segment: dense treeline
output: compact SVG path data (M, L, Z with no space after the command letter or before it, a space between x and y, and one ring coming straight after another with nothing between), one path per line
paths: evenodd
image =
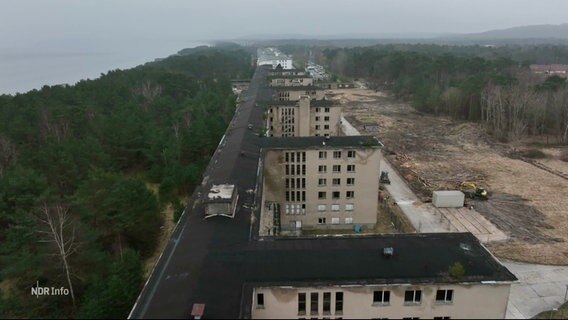
M406 50L395 50L395 46L383 48L324 49L320 58L333 72L355 78L365 78L376 88L380 87L389 89L398 97L410 100L416 109L424 113L449 115L456 118L474 121L482 121L491 132L501 138L509 140L519 140L528 135L543 135L555 137L557 143L568 143L568 89L564 78L554 76L547 78L530 74L527 65L502 56L487 58L480 57L477 53L478 47L472 48L472 54L465 54L468 47L460 47L453 50L460 54L449 53L448 47L422 46L415 46L420 50L414 51L408 49L414 46L405 46Z
M240 50L203 49L186 55L179 55L124 71L111 71L96 80L80 82L73 86L52 86L13 96L0 95L0 317L58 317L125 318L141 288L143 277L143 260L153 253L163 219L161 212L166 206L174 206L179 217L184 205L182 201L201 180L201 174L233 114L235 101L230 82L230 78L246 78L252 74L250 55ZM67 288L71 293L67 296L34 297L29 292L36 283L46 287ZM155 192L150 185L159 185Z

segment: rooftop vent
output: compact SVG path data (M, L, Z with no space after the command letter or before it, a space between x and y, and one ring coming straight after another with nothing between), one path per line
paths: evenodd
M460 248L465 251L469 251L471 250L471 246L465 243L460 243Z
M330 140L330 136L328 135L326 136L325 137L326 140Z
M394 254L394 248L392 247L386 247L384 248L383 249L383 255L388 258L388 257L392 257Z

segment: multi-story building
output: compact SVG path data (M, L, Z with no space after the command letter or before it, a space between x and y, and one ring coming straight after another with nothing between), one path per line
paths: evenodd
M267 102L266 119L267 136L281 137L302 136L337 136L342 134L340 124L341 112L342 106L329 100L310 100L309 96L303 96L297 101L273 101Z
M278 275L265 272L243 287L245 295L241 308L242 317L257 319L339 319L343 318L366 319L501 319L505 317L511 284L517 281L516 277L495 259L471 233L444 233L440 234L399 234L370 237L366 239L334 239L330 238L299 241L295 240L287 245L277 244L269 248L280 246L269 256L278 261ZM298 260L288 265L288 260ZM269 266L256 261L265 268ZM268 274L280 280L272 279Z
M313 85L313 80L311 76L307 75L272 75L267 77L270 86L275 87L301 86L309 86Z
M301 69L294 69L296 68L290 69L284 69L280 66L281 67L277 66L276 68L271 69L267 71L268 76L272 76L279 75L283 76L294 75L307 75L306 71Z
M352 228L356 225L373 227L377 220L377 196L379 180L378 170L381 159L381 144L374 136L342 136L338 137L296 137L264 138L261 154L262 180L261 220L264 228L272 229L277 235L280 231L297 231L301 229L330 228L343 229Z
M264 48L262 49L258 49L257 54L258 58L257 59L257 65L259 66L266 65L270 65L273 69L279 66L284 69L293 69L293 62L291 57L282 53L276 48Z
M273 90L273 99L281 101L295 101L300 100L301 96L305 95L309 96L313 100L322 100L325 96L324 89L320 87L312 85L302 86L274 86L270 88Z

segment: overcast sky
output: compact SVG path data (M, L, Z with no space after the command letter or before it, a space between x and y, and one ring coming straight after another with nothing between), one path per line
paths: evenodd
M101 40L120 43L123 39L136 40L156 39L193 40L227 39L254 35L277 34L333 35L350 34L411 33L468 33L515 26L537 24L558 24L568 22L568 0L346 0L340 1L324 0L115 0L0 0L0 48L29 46L39 42L65 41L71 39L77 41Z

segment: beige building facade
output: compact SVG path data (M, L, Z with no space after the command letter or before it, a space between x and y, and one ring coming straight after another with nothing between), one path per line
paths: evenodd
M262 202L261 216L274 217L274 232L285 231L296 231L304 229L349 229L356 225L372 227L377 223L377 195L379 184L378 168L382 157L380 149L382 145L372 136L345 136L336 137L268 138L267 147L263 149Z
M490 283L473 282L464 284L444 283L413 284L409 283L378 285L313 286L307 287L286 286L276 287L256 287L253 291L253 306L251 314L253 319L307 319L311 318L346 319L414 319L418 318L433 319L504 319L506 311L511 282Z
M311 85L306 86L277 86L272 87L273 91L273 99L280 101L296 101L300 100L302 96L309 96L311 100L319 100L324 99L325 95L324 90L319 87Z
M308 96L302 96L299 101L274 101L268 104L266 115L266 127L268 131L268 136L275 137L310 136L335 136L342 135L340 122L341 114L341 106L328 100L310 100Z

